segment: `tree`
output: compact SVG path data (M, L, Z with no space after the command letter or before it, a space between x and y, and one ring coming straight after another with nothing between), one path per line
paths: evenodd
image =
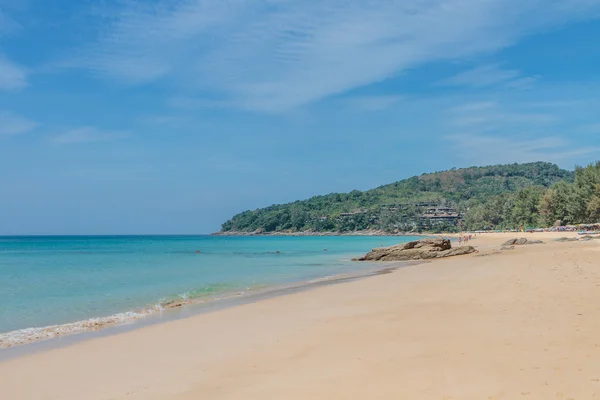
M553 185L544 195L541 201L540 211L544 225L551 226L559 219L563 225L574 223L575 217L572 212L573 194L573 184L570 184L564 181L560 181Z
M335 193L312 197L306 200L271 206L238 214L222 225L222 231L240 231L251 232L257 230L269 232L313 229L317 231L343 231L373 228L389 231L411 229L421 224L421 216L428 206L445 204L465 214L465 226L471 229L485 229L515 225L517 220L534 221L532 214L521 200L520 211L513 214L515 199L512 194L524 188L539 186L547 187L563 179L570 186L576 174L549 163L533 163L464 168L417 176L363 192L356 190L349 193ZM543 205L544 218L538 218L538 223L549 223L556 215L573 217L569 221L589 219L599 207L592 201L595 191L590 189L590 181L600 183L600 177L591 166L578 170L578 201L571 197L563 201L557 193L562 193L558 189L545 199ZM343 213L354 213L352 218L339 216ZM569 187L572 193L576 187Z
M540 225L541 221L540 208L540 204L545 191L543 187L534 186L534 187L525 188L516 193L514 197L514 204L509 220L509 225L514 228L519 226L528 227L536 227Z
M590 164L586 167L577 167L575 173L575 180L573 190L573 198L571 202L571 211L575 223L579 223L588 222L595 217L596 213L594 206L595 201L594 197L598 195L598 185L600 185L600 161L594 164Z
M298 230L302 230L305 226L308 221L308 213L298 207L291 209L291 215L290 224L293 229Z
M587 222L595 223L600 221L600 185L597 184L595 188L595 192L590 200L587 205L587 210L588 218Z

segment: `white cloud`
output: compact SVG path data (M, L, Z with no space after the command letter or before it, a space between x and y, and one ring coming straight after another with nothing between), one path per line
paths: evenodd
M344 99L344 103L351 107L351 108L363 111L373 111L384 110L392 107L402 101L405 97L397 95L374 95L370 96L355 96L349 97Z
M450 126L467 127L478 125L485 125L489 129L502 125L503 126L507 126L511 124L548 124L553 122L557 119L552 114L534 113L500 112L492 112L490 113L482 113L471 115L463 115L454 117L450 121Z
M528 77L524 77L512 80L506 83L505 82L506 87L513 89L519 90L526 89L531 89L539 78L540 77L534 76L530 76Z
M155 125L172 124L178 122L179 118L173 116L163 115L147 115L138 118L138 122L143 123L141 124Z
M26 69L12 62L5 57L0 53L0 90L16 90L24 88L28 85L27 80L27 76Z
M148 4L140 1L130 1L116 11L104 26L97 41L86 48L76 63L98 74L137 84L168 78L182 81L190 94L206 89L236 100L234 104L245 108L271 111L284 110L387 78L407 69L431 61L462 58L498 50L515 43L520 37L576 20L596 17L600 11L600 2L590 0L559 0L549 3L543 0L423 0L403 1L395 0L306 2L301 0L177 0L165 5ZM498 82L529 83L515 71L499 70L469 82L486 86Z
M4 111L0 113L0 136L9 136L23 134L28 132L36 128L38 124L35 122L10 112Z
M520 130L546 125L554 123L557 119L555 115L549 113L539 112L527 112L517 111L514 109L521 109L521 103L515 107L508 107L502 104L495 102L481 102L477 103L469 103L462 105L452 107L448 111L447 125L450 127L470 130L475 129L479 132L486 132L516 127Z
M234 101L224 100L218 100L201 98L197 98L182 96L177 97L172 97L167 100L167 105L171 107L190 110L201 109L209 109L226 108L235 107L239 105Z
M82 127L66 131L53 137L52 139L55 143L62 144L71 144L90 143L114 141L128 138L129 134L125 132L111 131L106 131L93 127Z
M453 107L448 111L453 114L460 114L470 112L478 112L496 108L498 104L493 101L482 101L478 102L468 103Z
M478 165L487 165L517 162L550 161L562 164L568 164L579 157L588 156L592 154L600 154L600 147L574 147L572 143L562 138L553 136L534 138L525 138L508 135L503 137L484 135L473 132L468 134L447 135L446 139L452 146L456 155L467 162Z
M7 15L0 10L0 34L3 34L10 33L19 29L20 29L21 26L15 21Z
M0 90L16 90L21 89L27 86L27 70L7 58L2 52L2 48L0 48ZM14 20L7 15L3 10L6 5L0 1L0 38L7 34L13 33L22 27Z
M600 147L591 145L589 137L593 124L579 125L574 122L586 115L589 110L580 108L581 114L574 114L571 110L565 113L557 113L551 97L544 103L532 103L515 95L517 97L503 100L471 102L451 107L446 111L441 129L452 150L451 154L469 163L484 165L503 163L537 161L550 161L569 166L581 159L600 155ZM561 90L560 95L564 104L569 100ZM569 95L577 98L574 92Z
M592 123L594 124L589 124L582 127L582 130L585 132L596 134L600 134L600 123Z
M437 84L451 86L467 86L477 88L481 88L501 84L514 89L522 89L530 87L538 79L535 77L523 77L521 71L513 69L504 69L496 64L490 65L480 66L476 68L462 72L456 75L441 81Z

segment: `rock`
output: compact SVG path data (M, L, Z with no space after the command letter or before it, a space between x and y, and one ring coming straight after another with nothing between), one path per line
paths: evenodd
M510 250L514 250L514 246L502 246L501 250L503 251Z
M579 238L580 241L584 241L595 240L600 239L600 235L584 235Z
M512 246L516 243L518 239L516 238L512 239L511 239L507 241L502 244L502 247L511 246Z
M529 245L534 244L544 244L546 243L540 240L527 240L527 242L525 244Z
M454 256L465 255L473 253L478 252L473 246L461 246L459 247L453 248L444 252L443 252L436 257L437 258Z
M469 254L476 252L475 248L471 246L465 246L453 248L449 239L424 239L410 242L389 247L374 249L364 256L353 260L354 261L396 261L415 260L441 258L446 257Z
M521 237L523 238L517 238L511 239L507 241L502 244L502 247L508 247L518 245L540 244L544 244L544 242L540 240L528 240L527 238Z
M523 245L527 243L528 243L528 239L526 238L518 238L514 244L517 245Z
M561 242L567 242L574 241L578 241L578 238L574 238L563 237L559 238L554 239L554 241Z

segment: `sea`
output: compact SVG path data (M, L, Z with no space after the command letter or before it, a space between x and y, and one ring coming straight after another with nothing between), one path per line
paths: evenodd
M28 237L0 237L0 348L91 330L105 325L137 320L162 311L171 304L204 303L294 285L300 285L348 274L359 274L380 267L372 264L352 262L352 258L363 254L374 248L415 240L415 236L308 236L304 237L178 236L34 236Z

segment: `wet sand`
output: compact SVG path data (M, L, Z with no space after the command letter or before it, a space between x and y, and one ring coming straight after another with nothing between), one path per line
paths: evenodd
M5 360L45 349L51 349L73 344L91 338L105 336L132 330L151 325L189 317L200 314L289 294L313 289L322 286L338 284L371 276L389 273L395 269L420 263L419 261L405 261L392 263L366 263L361 270L282 285L266 286L262 288L240 292L223 293L214 296L191 299L184 299L174 300L161 304L160 308L156 306L151 306L130 312L116 314L112 316L95 318L66 324L37 328L32 328L0 334L0 362Z
M397 269L391 273L281 296L74 344L70 346L31 354L0 363L0 397L8 399L270 399L518 399L594 399L600 391L600 263L600 241L556 243L551 238L576 235L572 233L544 234L482 234L468 244L478 247L481 253ZM546 240L548 244L523 246L504 252L497 251L504 240L517 236Z

